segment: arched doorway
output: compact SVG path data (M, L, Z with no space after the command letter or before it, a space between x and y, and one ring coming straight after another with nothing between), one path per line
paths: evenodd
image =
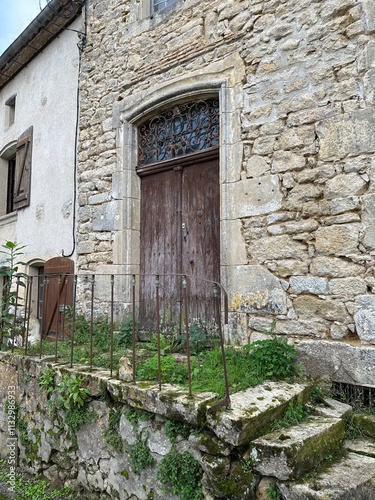
M164 323L176 321L181 311L181 274L191 276L188 285L190 310L198 318L210 323L213 317L213 306L212 281L220 281L220 196L219 173L219 104L217 96L202 100L180 103L160 112L138 127L138 160L137 173L141 177L140 270L142 276L140 286L140 314L141 326L146 329L155 324L155 284L151 281L154 274L160 275L160 293L163 304Z

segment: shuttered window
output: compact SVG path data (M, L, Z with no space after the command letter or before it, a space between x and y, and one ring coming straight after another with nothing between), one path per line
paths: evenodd
M18 140L16 150L15 182L14 183L13 211L28 206L30 202L31 165L32 153L32 141L33 127L30 127L22 134Z

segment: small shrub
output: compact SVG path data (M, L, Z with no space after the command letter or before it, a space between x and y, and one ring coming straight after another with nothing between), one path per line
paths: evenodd
M90 391L86 388L82 386L83 380L78 374L72 377L66 374L67 375L63 375L60 383L58 387L58 395L57 402L62 408L69 409L73 407L82 407L85 405L90 394Z
M172 450L161 460L157 473L157 478L165 487L166 493L172 493L180 496L180 500L199 500L203 498L200 481L203 473L198 461L187 451L181 454L173 447Z
M257 341L244 347L251 355L254 370L262 376L269 379L274 379L281 380L290 378L298 374L298 368L296 364L296 360L298 353L294 346L288 344L286 339L274 337L275 338Z

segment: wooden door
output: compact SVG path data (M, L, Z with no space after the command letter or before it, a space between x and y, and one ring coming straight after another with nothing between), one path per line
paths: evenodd
M64 320L67 308L73 304L73 285L74 261L64 257L56 257L45 262L44 268L44 272L46 279L44 287L44 298L42 321L42 335L44 338L49 334L58 334L62 336Z
M140 290L140 320L143 329L155 328L156 303L155 274L160 275L160 299L163 324L179 322L182 304L182 295L181 278L175 274L185 274L193 277L188 283L189 313L195 317L211 322L213 316L212 293L212 285L204 280L219 281L220 269L220 233L219 228L220 212L218 159L207 161L202 161L184 166L183 162L173 169L159 172L142 177L141 186L141 272L142 276Z

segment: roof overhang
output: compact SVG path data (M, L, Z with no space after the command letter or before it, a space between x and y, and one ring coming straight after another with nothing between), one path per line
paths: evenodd
M49 0L46 6L21 34L5 51L0 57L0 90L60 33L77 18L80 13L85 0Z

